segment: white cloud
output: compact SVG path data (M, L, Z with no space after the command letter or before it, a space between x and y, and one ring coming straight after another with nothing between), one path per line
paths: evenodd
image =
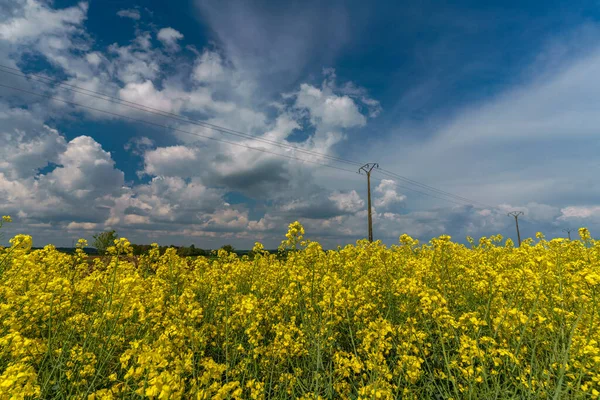
M151 137L152 133L129 142L128 149L144 158L144 173L152 178L149 183L124 187L124 175L116 167L110 155L92 137L80 136L68 142L57 132L44 127L42 118L32 127L24 125L8 131L14 143L7 153L8 164L23 168L5 168L0 178L0 198L32 226L41 226L39 221L52 221L54 228L78 231L114 228L131 233L139 232L144 241L152 235L169 236L182 231L198 236L221 237L228 235L250 240L262 234L265 239L279 241L287 223L292 219L303 218L314 235L323 235L333 243L340 238L357 238L364 235L365 218L364 201L355 190L336 190L328 184L312 185L314 166L298 164L276 156L220 143L176 135L157 147ZM129 45L112 45L104 52L85 42L84 51L72 50L73 37L79 30L67 27L61 33L40 41L38 52L64 69L68 83L162 110L200 115L208 122L255 134L269 140L286 141L295 130L303 130L301 122L306 111L317 131L299 142L296 137L288 143L303 149L334 155L335 146L345 138L344 129L360 127L380 111L379 103L367 96L365 91L350 83L337 87L333 70L326 71L324 83L319 87L306 83L273 110L260 107L262 93L256 90L258 86L240 61L233 62L226 53L216 50L206 50L197 57L192 74L187 76L175 66L177 74L164 78L165 65L173 59L162 49L153 47L149 32L138 31ZM445 219L441 215L397 214L390 210L375 214L377 230L389 238L398 234L404 226L417 233L442 232L446 225L434 219ZM244 207L227 205L223 199L226 190L237 190L260 201L269 197L274 204L264 216L253 219ZM323 159L249 139L232 136L185 124L174 124L183 129L281 153L319 161ZM102 109L138 117L155 118L137 110L61 90L61 96ZM179 40L179 35L163 30L158 34L168 48L170 42ZM381 192L384 203L398 202L401 194ZM47 172L39 173L49 162L57 164ZM89 113L88 117L98 119L107 117L98 113ZM186 85L187 78L195 80L196 85ZM17 119L15 115L8 115L11 122ZM16 180L17 172L24 179Z
M273 127L269 130L264 133L263 137L268 140L280 142L286 140L292 133L295 130L301 129L300 124L288 114L280 114L277 118Z
M561 220L578 220L590 218L595 218L600 217L600 206L571 206L560 209L561 214L559 218Z
M375 192L381 195L374 200L375 207L387 208L391 205L401 203L406 200L406 196L401 194L397 193L394 181L386 179L383 179L377 187L376 186Z
M363 209L365 203L359 196L355 189L347 193L338 192L334 192L329 195L329 199L334 202L334 203L340 210L352 213L355 213Z
M125 83L139 83L156 78L160 71L160 63L163 59L160 53L151 49L150 35L147 32L139 33L135 40L129 46L118 46L116 43L108 47L108 55L114 58L112 66L118 78Z
M163 147L147 151L144 155L144 161L145 163L144 172L150 175L173 176L180 176L187 177L196 175L198 173L195 162L198 156L195 149L185 146L179 145L175 146Z
M89 198L95 193L105 193L112 189L120 189L124 183L124 176L122 172L114 168L115 164L109 153L103 150L100 144L90 137L86 136L78 136L69 142L66 149L58 158L59 166L45 177L54 187L78 198Z
M86 55L86 59L88 62L90 64L97 67L102 61L102 57L101 57L100 53L96 52L91 52L93 53L89 53Z
M201 220L201 227L206 230L213 231L240 231L248 228L249 222L247 211L240 211L233 208L224 208L215 211L215 212L209 215L199 215L199 219Z
M132 214L129 214L124 216L124 220L125 224L130 225L150 224L150 219L148 216L144 216Z
M524 204L531 202L560 204L597 203L600 199L600 191L595 182L594 172L597 168L597 137L600 115L596 111L600 106L600 83L596 78L600 72L600 47L595 45L576 57L561 58L559 64L550 60L544 65L535 65L535 69L526 77L516 81L512 88L498 93L492 97L464 107L449 118L441 118L427 124L399 128L380 140L375 140L368 154L375 156L388 170L411 171L412 178L449 191L490 204L506 202ZM568 47L578 45L569 42Z
M26 133L14 134L4 147L13 162L0 170L0 199L7 213L15 215L31 224L47 223L58 224L69 229L88 229L76 223L86 223L95 224L106 218L107 212L112 205L114 196L118 196L122 189L124 182L123 173L116 168L110 154L103 150L98 142L87 136L80 136L68 142L56 130L40 125L38 129L31 129ZM47 173L38 170L44 167L50 162L56 163ZM52 146L38 147L39 143L52 143ZM29 160L31 164L27 166L18 160ZM36 119L31 119L30 124L34 125Z
M270 140L285 140L296 129L301 129L296 112L281 108L274 117L252 104L258 101L253 95L256 85L243 70L243 65L236 66L219 51L206 50L199 55L191 77L200 85L190 88L185 77L178 75L162 79L161 70L171 57L159 48L153 48L149 32L137 31L135 39L128 45L112 44L105 52L88 49L83 58L69 51L70 36L66 36L67 41L54 43L55 50L43 49L42 55L50 57L61 66L69 77L66 83L94 91L100 91L130 102L138 103L169 112L184 112L202 115L207 122L256 134ZM224 185L231 188L259 193L279 187L288 179L291 173L288 161L269 154L250 151L242 147L205 142L200 146L196 137L177 132L174 139L185 144L185 150L171 146L153 148L133 142L129 148L144 156L144 172L150 176L201 177L210 185ZM329 155L335 145L344 139L343 126L348 124L347 120L333 130L324 128L302 142L294 142L295 146L308 150L316 150ZM94 107L138 118L155 119L155 117L119 104L110 103L81 94L60 90L61 96ZM331 98L323 100L325 120L329 123L343 114L344 107L352 106L354 101L348 95L335 93L336 89L329 84L321 90ZM228 136L224 139L289 155L295 155L294 150L282 149L264 143ZM167 45L180 39L180 33L171 28L164 28L157 35ZM176 123L174 127L196 132L204 136L224 136L219 133L202 128ZM100 112L86 111L92 118L103 119L108 117ZM302 153L297 155L305 158L320 160ZM318 114L318 107L314 106L313 111ZM342 114L336 112L338 108L342 109Z
M337 190L341 175L330 175L318 185L312 184L316 167L236 146L206 140L191 136L158 134L151 129L127 143L126 149L143 158L143 171L151 182L125 185L123 173L99 142L85 135L67 141L59 132L43 126L50 114L50 110L27 126L28 114L21 118L13 106L5 111L7 124L2 125L9 147L0 150L4 164L0 160L0 200L26 223L40 229L47 223L56 230L89 231L113 227L146 240L151 236L168 237L185 232L198 237L229 237L249 240L259 237L278 242L289 220L303 218L312 234L325 236L330 243L364 236L366 217L363 198L351 188ZM184 113L217 124L327 155L335 155L337 145L346 138L346 129L362 127L381 110L380 104L352 82L336 86L334 70L326 70L323 85L300 84L292 94L283 97L266 95L251 66L223 49L205 50L197 55L192 71L173 63L172 50L183 36L172 28L161 29L156 36L165 46L154 47L151 33L137 29L135 38L128 45L114 44L103 50L82 34L83 15L79 22L65 23L44 38L27 37L38 46L29 49L62 69L67 83L170 112ZM420 234L443 232L459 212L450 211L431 214L396 213L390 206L403 200L402 195L381 185L376 190L375 202L385 212L376 212L377 232L389 239L404 229ZM170 121L170 126L283 154L323 162L320 158L266 143L216 132L193 125ZM60 90L63 97L109 111L165 123L162 119L116 104ZM226 204L223 196L229 191L240 192L260 203L267 198L272 201L265 215L250 218L255 214L243 206ZM316 129L303 132L302 122L307 115ZM108 117L90 111L85 117L94 121ZM471 225L474 232L483 225L482 216ZM53 109L60 106L41 102L39 107ZM62 115L68 115L72 108L63 106ZM276 108L271 106L273 98L281 99Z
M29 0L16 0L1 8L3 12L0 16L0 54L3 64L16 67L25 54L41 54L47 61L55 66L66 67L82 72L89 66L87 62L79 57L74 58L69 55L73 52L81 53L88 50L89 44L83 25L87 17L88 6L86 2L82 2L75 6L59 9L53 9L49 1Z
M124 100L134 103L139 104L163 111L168 112L177 112L181 103L178 99L172 97L164 91L157 91L152 81L150 80L146 80L143 82L137 83L133 82L125 84L125 87L119 90L119 97Z
M26 178L34 176L38 170L50 164L59 162L59 156L67 147L65 139L55 130L44 125L42 121L25 109L8 109L0 107L0 120L2 124L0 130L0 139L3 144L0 148L0 172L4 173L6 177L13 179Z
M217 52L205 50L196 61L193 73L193 78L199 82L218 82L227 78L227 73L223 65L223 61L220 55Z
M111 209L110 216L106 221L106 225L117 226L122 223L129 225L154 224L150 229L172 229L181 226L192 226L200 223L198 215L211 215L222 206L222 191L209 188L205 186L196 178L186 181L180 178L170 177L155 177L147 184L135 185L132 189L115 200L115 206Z
M185 37L180 32L170 27L160 29L157 35L157 39L166 47L171 50L175 51L179 49L178 41Z
M87 230L94 230L98 229L99 225L99 224L95 223L85 222L76 222L74 221L69 223L66 227L66 229L70 231Z
M0 38L13 43L35 40L45 37L64 34L76 30L81 23L86 19L86 15L88 8L87 2L81 2L75 6L58 10L51 9L46 2L32 0L20 0L15 3L16 12L12 17L0 22Z
M129 18L135 20L140 20L141 17L139 11L135 9L124 9L119 11L118 10L117 15L120 17L125 18Z
M323 124L328 127L337 128L335 127L346 128L366 125L366 118L362 115L353 99L348 96L340 96L330 93L326 90L322 90L309 84L302 84L299 91L297 92L295 106L299 108L305 108L310 112L311 122L315 125Z

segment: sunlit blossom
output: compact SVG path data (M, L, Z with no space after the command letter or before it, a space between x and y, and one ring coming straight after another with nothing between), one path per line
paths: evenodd
M357 399L484 398L600 398L600 248L587 229L580 230L581 240L525 239L520 247L498 235L478 240L469 238L467 246L453 242L449 236L438 237L423 245L406 234L392 247L364 240L333 251L307 239L301 223L292 223L279 253L271 254L256 242L250 255L241 257L223 250L210 257L179 257L173 248L162 252L156 244L145 255L133 257L128 239L118 238L104 258L91 258L84 252L88 242L80 240L73 255L62 254L53 246L31 251L32 237L23 234L11 238L11 246L0 251L0 398L72 398L105 399L142 397L154 399L308 399L349 398Z

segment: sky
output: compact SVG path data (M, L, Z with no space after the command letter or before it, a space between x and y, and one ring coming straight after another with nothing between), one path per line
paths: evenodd
M565 229L589 228L593 235L600 231L600 112L600 7L596 1L460 1L451 3L436 1L207 1L203 0L135 1L0 0L0 214L13 216L12 224L5 224L3 243L16 233L32 234L35 245L71 246L72 242L112 228L135 243L155 243L217 248L227 243L244 250L258 241L273 249L283 240L289 223L298 220L305 226L306 236L330 248L354 242L367 236L367 179L356 172L363 163L379 163L372 176L374 238L393 245L404 232L422 241L447 233L457 241L499 234L516 240L514 219L506 213L520 210L521 237L533 237L539 230L549 237L566 236Z

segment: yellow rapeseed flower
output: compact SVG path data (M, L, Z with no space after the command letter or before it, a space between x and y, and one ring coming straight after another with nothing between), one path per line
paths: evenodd
M11 248L0 248L0 398L44 398L59 397L105 399L139 396L156 399L354 398L358 399L485 398L498 393L511 398L547 398L559 394L598 398L600 387L600 295L600 247L586 228L580 231L582 241L526 240L517 248L499 235L458 243L444 235L423 244L405 234L391 247L365 240L329 251L308 239L300 222L290 225L280 252L272 255L258 242L253 249L254 257L241 257L223 251L212 257L179 257L175 249L162 250L155 243L145 255L133 256L131 243L123 238L115 241L106 258L88 257L83 249L88 243L81 239L73 255L61 253L52 245L33 251L31 236L18 235L10 240Z

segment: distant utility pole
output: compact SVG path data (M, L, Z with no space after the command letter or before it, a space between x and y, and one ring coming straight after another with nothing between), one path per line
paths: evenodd
M379 168L379 165L376 163L368 163L359 168L358 173L365 172L367 176L368 190L368 238L370 242L374 242L373 241L372 216L371 201L370 175L372 170L375 168Z
M522 215L524 215L524 213L520 211L512 211L514 212L510 212L506 215L511 216L513 216L515 219L517 233L518 237L518 242L520 248L521 243L520 232L519 233L518 217Z
M571 239L571 233L572 229L563 229L562 231L568 234L568 237L570 241Z

